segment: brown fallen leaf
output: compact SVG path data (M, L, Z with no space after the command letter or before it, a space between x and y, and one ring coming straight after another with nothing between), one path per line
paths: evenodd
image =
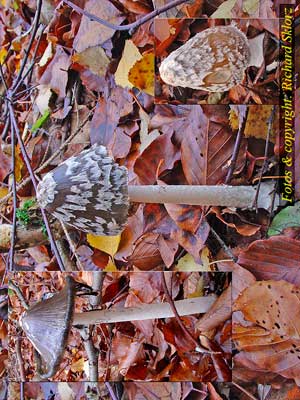
M237 262L255 275L257 279L264 280L272 279L277 280L283 279L289 282L299 286L300 284L300 241L286 237L281 235L277 235L268 239L253 241L246 250L241 251Z
M252 365L259 369L263 369L270 372L274 372L287 378L293 379L300 385L300 289L294 285L285 281L274 281L270 280L257 282L246 289L242 293L234 303L233 310L242 312L245 319L253 324L250 326L243 326L239 324L233 324L233 336L237 349L244 353L243 355L252 362Z

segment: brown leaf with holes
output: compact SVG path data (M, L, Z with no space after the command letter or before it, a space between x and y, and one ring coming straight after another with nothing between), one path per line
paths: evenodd
M241 311L245 319L253 324L249 326L243 326L239 324L233 324L233 336L237 349L242 352L246 352L245 356L255 365L256 369L262 369L279 374L287 378L293 379L300 385L300 289L294 285L285 281L274 281L270 280L257 282L246 289L242 293L235 302L233 307L234 311Z
M278 280L283 279L300 287L300 241L283 236L278 235L268 239L253 241L246 250L241 251L237 262L255 275L257 279L264 280L273 279Z

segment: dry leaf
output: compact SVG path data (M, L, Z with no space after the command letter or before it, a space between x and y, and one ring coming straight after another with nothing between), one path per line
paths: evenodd
M135 45L131 40L127 40L123 52L122 57L118 65L117 71L115 73L115 80L116 84L124 88L128 87L132 89L133 85L128 79L128 75L130 70L136 62L142 58L142 56L138 49Z
M74 54L72 57L72 61L77 63L87 68L96 75L101 77L105 75L108 66L110 61L105 52L103 48L99 46L91 47L86 49L80 53Z
M136 62L129 72L128 78L131 83L136 87L142 91L153 96L154 96L154 53L149 53L144 55L142 59Z
M91 234L87 234L87 240L89 244L93 247L98 249L108 254L112 257L114 256L118 249L119 243L120 243L121 235L113 236L96 236Z

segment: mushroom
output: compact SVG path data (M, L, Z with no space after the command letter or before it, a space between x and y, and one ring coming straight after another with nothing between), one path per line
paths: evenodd
M70 276L66 276L66 286L60 292L55 293L52 297L37 303L24 312L20 320L20 324L26 335L33 345L35 349L35 356L37 364L37 371L41 378L47 378L54 375L61 361L66 344L73 317L74 301L77 286L77 282Z
M74 306L75 296L80 288L87 286L74 280L71 276L66 276L66 284L62 290L56 293L50 298L36 303L23 313L20 319L20 324L26 335L35 349L35 357L37 364L37 372L41 378L49 378L56 373L62 360L70 330L72 325L90 325L104 323L110 323L174 317L174 312L169 303L164 303L146 304L140 307L131 307L118 309L102 310L96 310L80 313L74 313ZM208 295L210 296L173 301L177 311L180 316L202 313L206 313L212 306L216 299L216 295Z
M242 82L244 78L245 70L249 65L250 59L250 49L248 40L245 34L232 24L228 26L218 26L206 29L193 37L163 60L159 68L160 75L163 81L169 85L185 87L213 92L223 92Z
M44 208L60 220L82 231L96 235L117 235L121 233L127 221L129 205L129 201L145 203L167 203L208 206L222 206L242 208L252 208L257 195L256 188L252 186L206 185L199 186L187 185L128 185L128 176L126 167L120 166L109 156L105 147L95 144L90 149L82 151L79 155L73 156L45 175L37 187L37 199L40 206ZM257 199L257 207L268 209L271 201L267 201L272 190L269 184L261 184Z

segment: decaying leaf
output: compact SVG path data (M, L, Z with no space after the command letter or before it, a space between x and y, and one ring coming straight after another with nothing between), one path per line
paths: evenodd
M130 70L128 76L129 81L136 87L142 91L153 96L154 96L154 53L148 53L143 55L142 59L137 61Z
M294 285L285 281L274 281L270 280L257 282L244 290L234 304L234 311L241 311L245 319L253 324L249 326L245 326L238 324L233 324L233 337L237 347L240 351L247 352L245 355L256 367L272 372L274 372L287 378L294 379L298 385L300 381L300 318L296 317L300 315L300 289Z
M133 87L133 83L129 81L128 76L130 70L136 62L142 58L142 56L139 50L131 40L126 40L125 45L122 56L117 69L114 75L116 84L121 86L125 88L128 87L130 88Z
M268 130L268 122L271 115L273 106L265 105L248 105L249 112L248 113L246 125L244 131L245 137L254 137L258 139L266 139L267 134ZM275 116L270 134L270 141L275 142L279 130L279 118L275 113ZM238 129L239 125L239 121L235 112L232 108L230 114L230 121L232 129Z
M95 47L90 47L86 49L79 53L75 53L72 57L73 62L75 62L87 68L97 76L104 76L106 71L109 64L109 59L106 54L103 48L99 46L93 46Z

